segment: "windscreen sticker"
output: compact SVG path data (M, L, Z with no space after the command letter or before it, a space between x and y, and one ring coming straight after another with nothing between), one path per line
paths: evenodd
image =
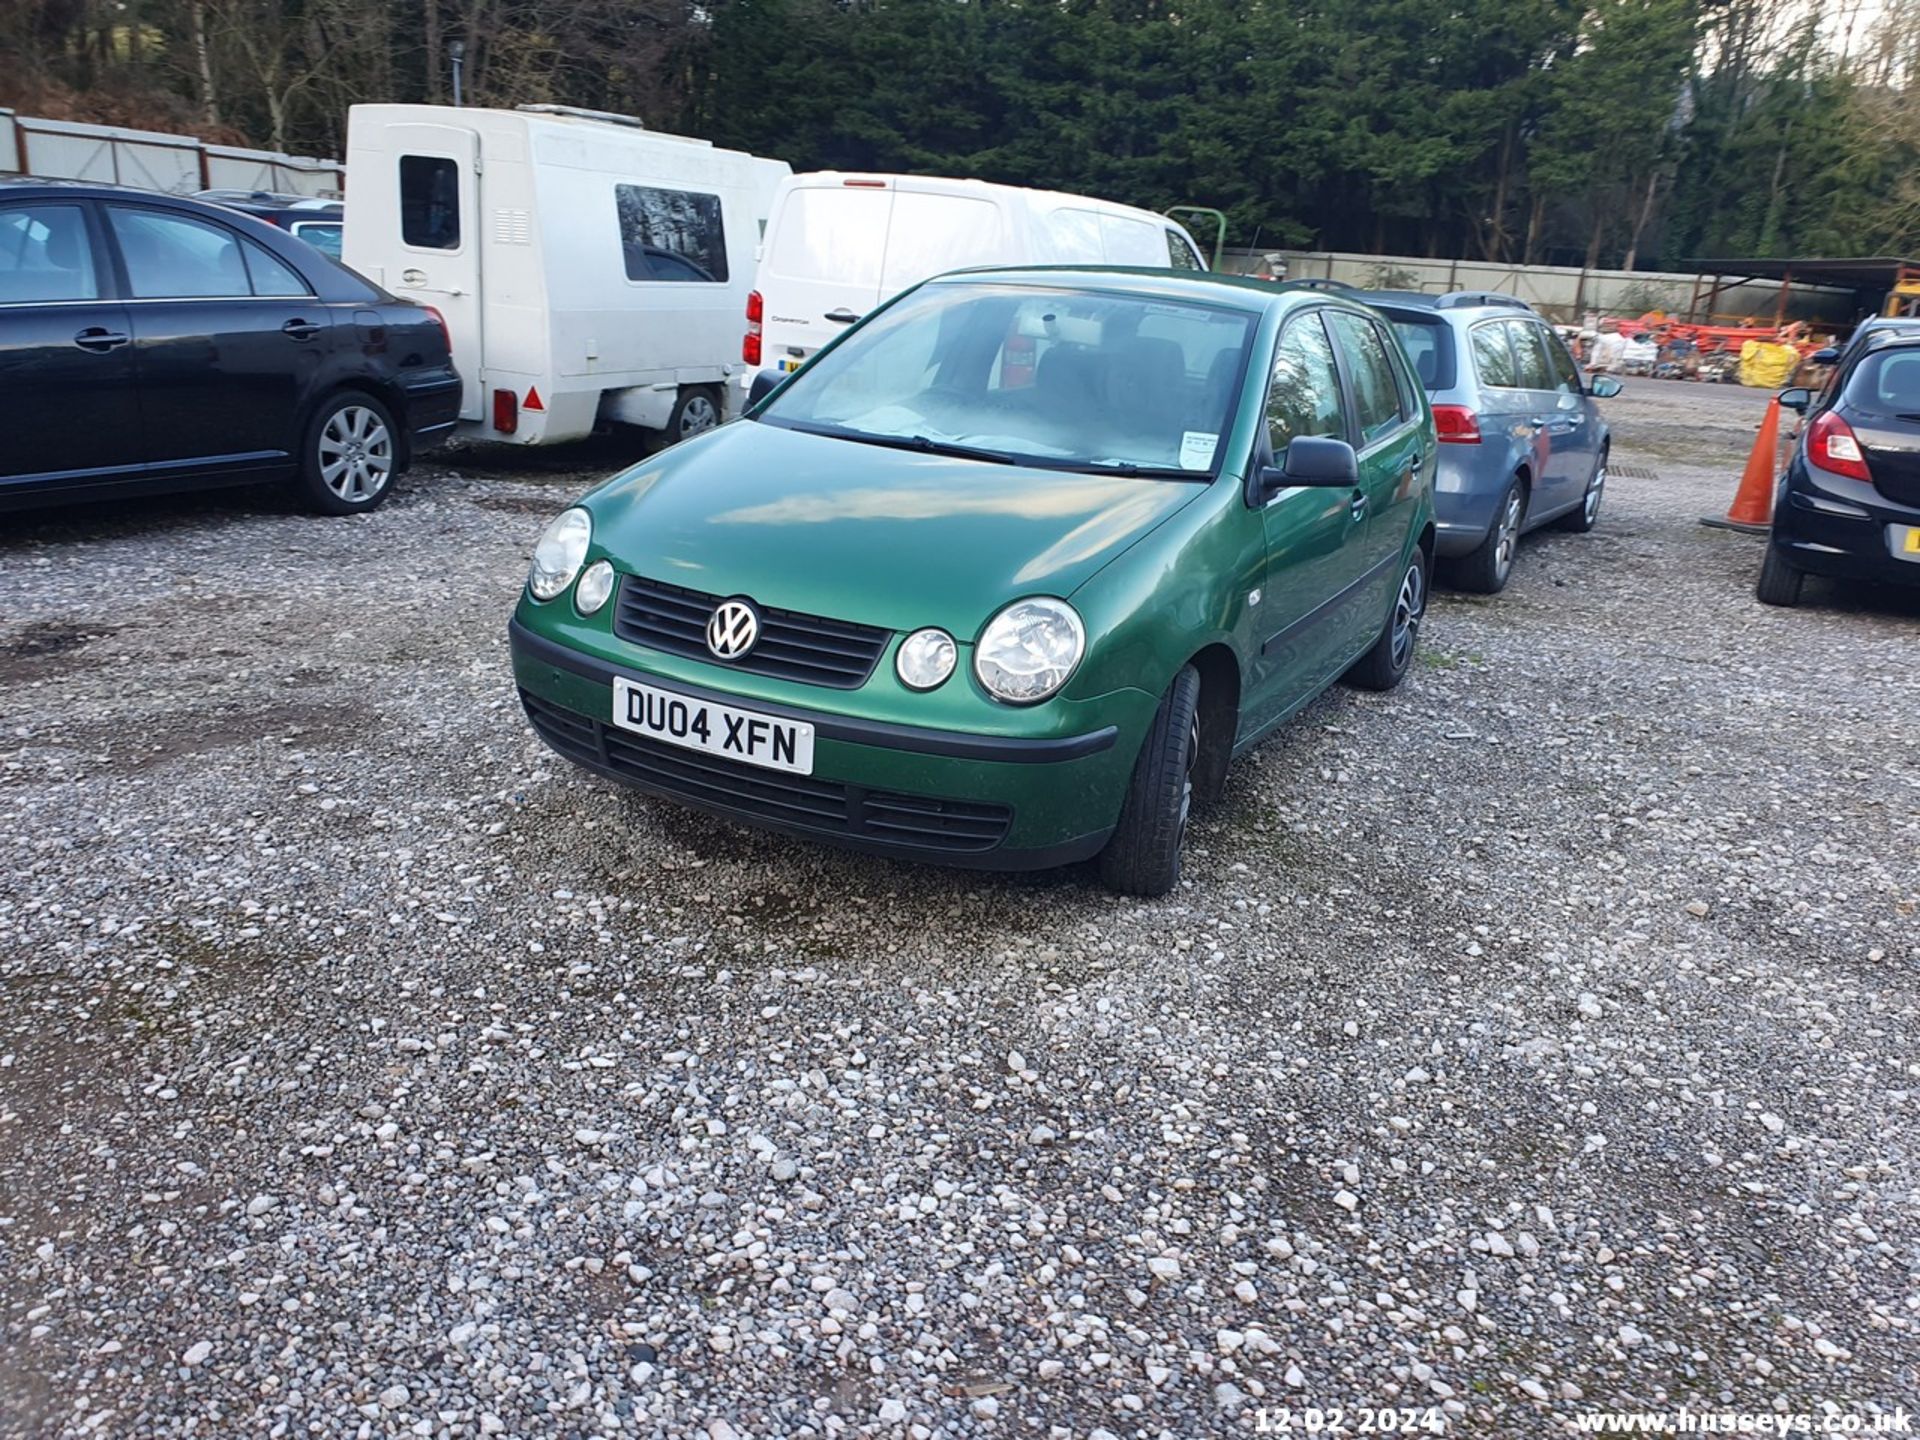
M1218 439L1217 432L1205 432L1185 431L1181 442L1179 462L1181 469L1202 470L1211 469Z

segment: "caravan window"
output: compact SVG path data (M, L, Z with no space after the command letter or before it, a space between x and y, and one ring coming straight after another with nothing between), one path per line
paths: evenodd
M729 276L720 197L620 183L615 189L626 276L631 281L677 281L725 283Z
M448 250L460 248L459 182L457 162L448 157L404 155L399 160L402 232L404 244L415 247Z

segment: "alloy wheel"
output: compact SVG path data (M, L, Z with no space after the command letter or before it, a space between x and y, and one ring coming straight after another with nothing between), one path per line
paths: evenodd
M1591 480L1583 504L1585 521L1589 525L1593 524L1600 508L1607 476L1607 467L1604 459Z
M711 398L704 394L695 394L688 397L682 409L677 438L684 439L715 428L719 422L718 411Z
M1189 729L1184 770L1182 778L1182 793L1179 817L1179 832L1183 838L1187 830L1191 812L1194 789L1193 778L1200 740L1197 710Z
M351 404L334 411L322 429L318 441L321 480L341 500L357 504L378 496L390 481L394 466L392 437L381 416L366 406Z
M1510 572L1514 562L1523 511L1523 498L1516 486L1509 494L1498 524L1495 552L1496 572L1502 583Z
M1409 566L1396 601L1392 624L1391 650L1392 660L1396 671L1407 663L1415 646L1426 603L1423 568L1416 562Z

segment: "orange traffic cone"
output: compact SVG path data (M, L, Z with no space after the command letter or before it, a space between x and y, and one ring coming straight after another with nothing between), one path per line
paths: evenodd
M1781 406L1777 396L1770 401L1729 511L1724 518L1703 517L1701 524L1753 534L1764 534L1769 531L1777 468Z

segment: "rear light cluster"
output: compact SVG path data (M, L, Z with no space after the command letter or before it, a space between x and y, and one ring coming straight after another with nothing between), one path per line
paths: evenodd
M427 312L438 325L446 343L449 355L451 355L451 335L446 321L442 313L436 308L432 306L423 306Z
M747 327L742 346L742 360L747 364L757 366L762 363L762 324L764 311L762 295L757 290L749 293L746 304Z
M1807 430L1807 455L1813 464L1828 472L1871 483L1872 478L1857 438L1848 423L1831 409L1823 412L1812 421Z
M517 393L511 389L495 389L492 393L492 427L501 434L512 435L517 431L518 412L519 408Z
M1441 443L1478 444L1482 440L1477 414L1466 406L1442 404L1432 406L1437 438Z

